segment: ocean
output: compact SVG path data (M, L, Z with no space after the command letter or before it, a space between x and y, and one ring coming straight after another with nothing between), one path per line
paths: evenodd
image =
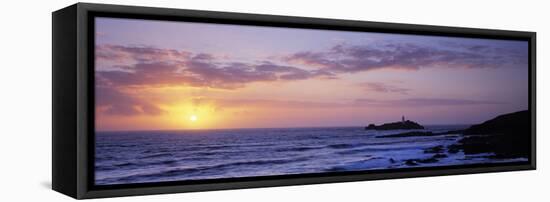
M379 138L380 136L405 132L401 130L380 131L366 130L362 127L321 127L313 128L233 129L162 131L96 132L95 159L95 185L104 185L228 178L296 174L370 170L415 167L458 165L512 161L522 161L527 159L499 159L489 158L490 154L466 155L462 152L438 151L440 155L436 160L433 152L427 152L437 146L444 148L459 141L462 135L455 134L421 137L409 137ZM469 126L428 126L425 131L440 132L463 129ZM410 163L411 159L429 159Z

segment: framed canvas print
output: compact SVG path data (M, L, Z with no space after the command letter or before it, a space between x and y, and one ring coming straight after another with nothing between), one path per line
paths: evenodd
M525 32L294 17L79 3L53 13L53 189L75 198L88 198L291 185L535 169L535 32Z

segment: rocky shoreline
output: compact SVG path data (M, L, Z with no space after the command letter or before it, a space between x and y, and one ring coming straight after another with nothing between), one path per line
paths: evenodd
M406 137L410 137L429 136L450 135L453 134L461 134L462 132L462 130L457 130L459 131L449 131L437 133L432 132L428 131L414 131L401 133L388 135L377 136L376 138L387 138Z
M423 152L427 154L433 154L431 157L423 159L409 159L404 161L404 165L413 166L423 164L436 163L441 159L447 157L447 154L462 152L466 155L471 155L489 153L493 154L487 158L501 159L524 158L529 158L531 148L530 139L530 115L529 111L520 111L513 113L505 114L479 124L474 125L464 130L449 131L437 133L426 131L413 131L389 135L379 136L376 138L389 138L412 137L448 135L454 134L462 136L460 140L456 143L448 146L441 145L429 148Z
M494 153L493 158L528 158L531 150L530 139L530 131L531 127L530 122L530 115L529 111L522 111L518 112L502 115L481 124L474 125L463 131L464 138L454 145L450 145L451 149L460 150L467 154Z

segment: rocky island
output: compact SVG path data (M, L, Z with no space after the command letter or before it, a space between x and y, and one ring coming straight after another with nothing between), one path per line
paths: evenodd
M410 130L419 129L423 129L425 128L421 125L413 121L407 120L406 121L404 116L403 115L402 120L403 121L397 122L387 123L377 126L374 124L369 124L366 128L365 126L365 130Z

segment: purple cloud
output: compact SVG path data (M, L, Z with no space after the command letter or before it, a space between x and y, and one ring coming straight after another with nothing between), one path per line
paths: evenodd
M188 59L191 55L191 53L186 51L182 51L171 49L163 49L145 46L129 46L111 45L108 44L104 45L99 45L95 47L95 54L97 60L115 61L122 62L135 62L168 61L180 61Z
M277 62L268 60L251 62L232 61L209 54L170 49L165 49L143 46L96 45L96 80L100 83L97 87L97 104L105 109L105 113L123 115L143 114L154 115L164 113L161 109L150 102L128 94L124 89L136 86L181 86L204 87L230 90L244 87L249 83L262 82L304 80L313 78L330 79L337 79L339 74L366 71L375 69L392 68L412 70L428 67L493 68L526 63L525 56L521 50L512 50L481 45L470 46L461 44L447 44L440 46L423 46L412 44L385 44L352 46L341 44L324 51L309 51L292 54ZM501 104L497 102L467 100L414 98L414 99L382 101L363 99L348 104L352 106L432 106ZM367 91L386 93L408 94L409 89L383 83L367 82L358 84ZM342 106L342 103L318 103L319 106ZM304 103L288 102L285 106L302 106ZM299 68L294 64L306 65L309 69Z
M190 52L146 47L134 47L110 45L96 46L96 53L98 65L106 65L96 69L96 96L97 104L106 114L121 115L134 115L138 114L155 115L163 113L161 109L150 102L134 96L125 92L125 88L130 88L136 86L148 86L152 87L169 86L182 86L205 87L221 89L232 89L241 88L251 82L264 82L282 80L301 80L315 77L322 78L331 78L335 76L331 73L318 70L309 71L290 66L282 65L267 61L253 63L233 62L226 62L212 55L201 53L195 54Z
M394 85L387 84L379 82L365 82L357 84L366 91L368 92L387 93L392 93L407 94L411 89L399 87Z
M460 99L454 99L432 98L412 98L408 99L388 100L363 99L358 99L353 102L357 106L369 106L392 107L422 107L445 106L450 106L473 105L487 105L504 104L503 102L487 101L472 100Z
M241 107L245 106L249 107L254 106L274 108L322 108L344 108L346 107L367 108L375 106L378 107L422 107L445 106L460 106L483 105L493 105L506 104L502 102L473 100L457 99L429 98L417 98L405 99L387 100L365 99L359 99L351 101L333 102L304 101L288 100L278 100L256 99L230 99L208 98L201 97L199 98L193 98L192 100L194 104L199 105L205 103L209 103L214 104L219 107Z
M231 89L242 88L247 84L253 82L261 82L282 80L283 81L300 80L312 78L323 78L332 79L336 77L333 73L321 70L306 70L291 66L278 64L268 61L264 61L252 63L236 62L228 62L220 59L212 55L203 53L194 54L186 51L168 50L146 47L133 47L109 45L96 46L96 50L97 60L111 64L108 68L99 68L100 70L96 72L96 76L118 86L143 85L153 86L172 85L180 85L226 89Z
M329 50L323 51L307 51L295 53L284 58L287 62L318 67L333 73L349 73L387 68L400 69L416 70L427 67L472 68L495 68L513 65L527 65L526 56L526 50L507 49L476 45L464 45L426 46L409 43L384 43L386 44L362 45L350 45L342 44L334 46Z
M126 116L142 114L151 115L159 115L165 112L156 106L142 99L139 99L110 87L106 86L97 86L96 89L96 105L100 107L106 109L102 112L111 115L122 115Z

